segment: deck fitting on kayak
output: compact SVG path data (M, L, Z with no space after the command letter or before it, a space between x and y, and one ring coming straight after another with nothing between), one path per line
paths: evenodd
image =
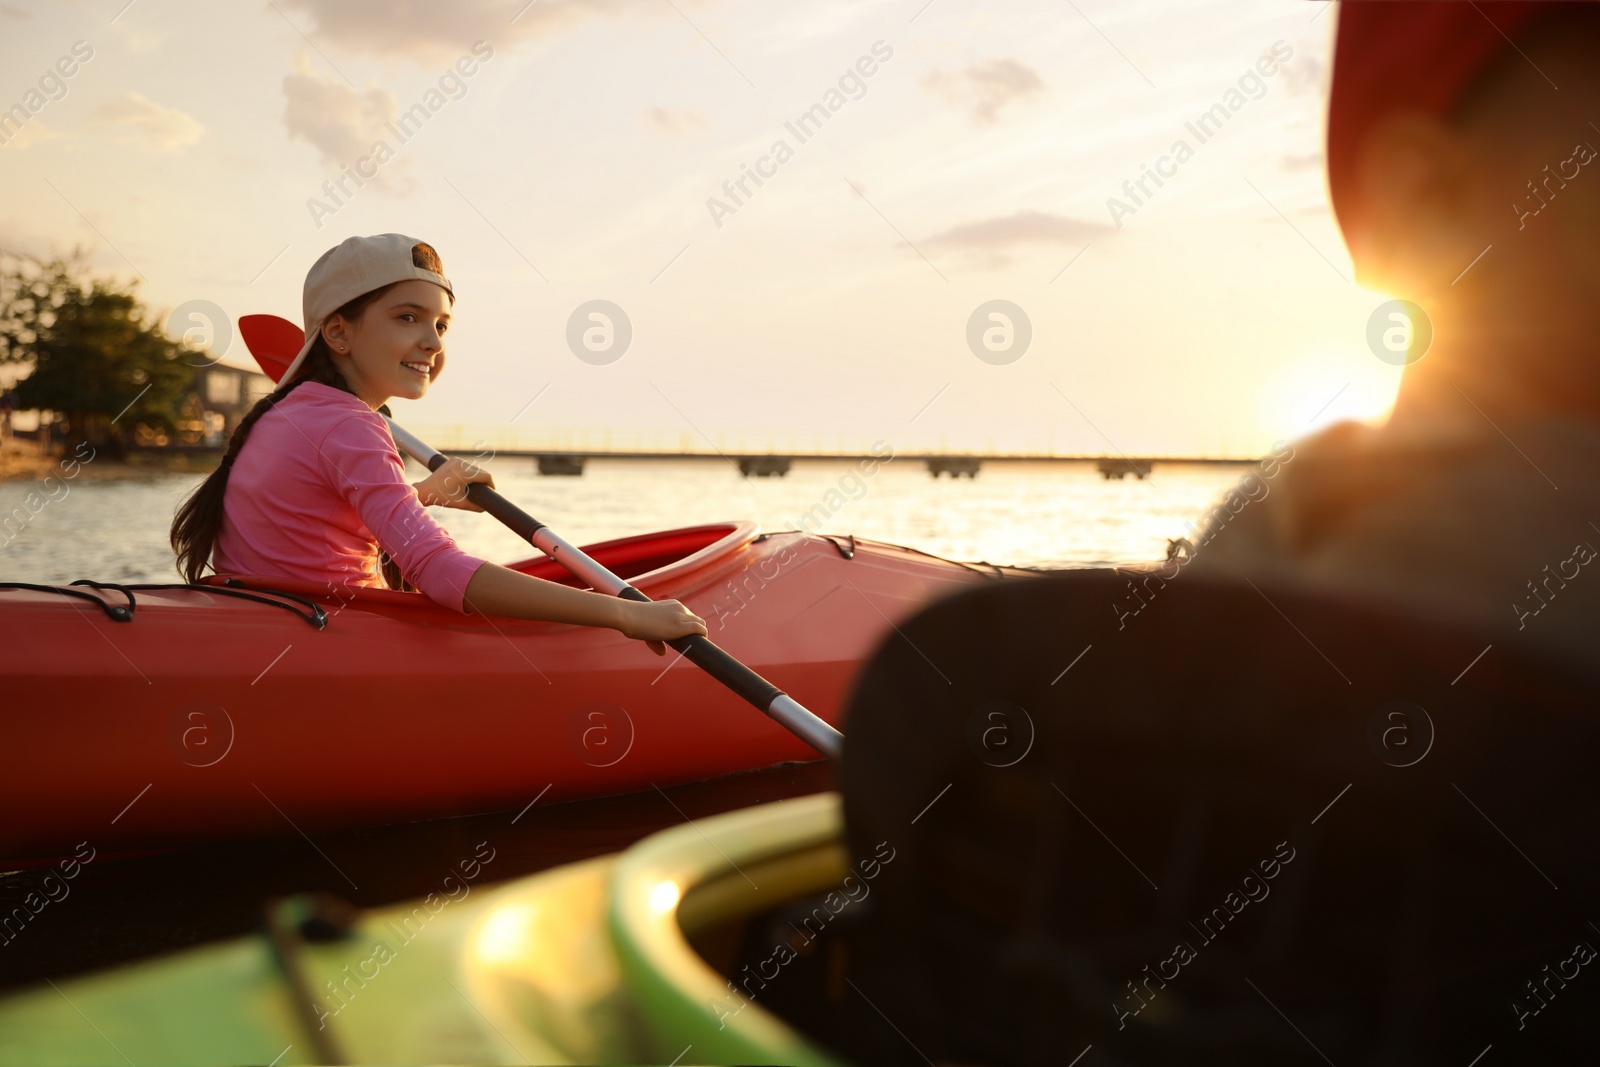
M818 535L832 544L844 559L853 559L856 552L856 541L853 533L845 535L849 543L848 548L841 543L837 535Z

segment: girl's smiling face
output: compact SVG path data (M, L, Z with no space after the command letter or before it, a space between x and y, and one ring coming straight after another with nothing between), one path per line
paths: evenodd
M450 296L443 288L429 281L414 279L397 283L368 305L354 322L335 313L322 327L323 337L332 350L334 360L354 393L375 410L392 397L420 399L440 372L444 361L443 337L450 323Z

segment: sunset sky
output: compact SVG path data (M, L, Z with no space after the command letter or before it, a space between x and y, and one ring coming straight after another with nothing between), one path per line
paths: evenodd
M258 4L108 0L48 3L0 2L0 108L22 107L0 131L0 247L46 255L83 245L97 270L133 279L156 314L199 299L237 316L268 311L299 321L302 280L315 257L349 235L401 231L434 244L457 290L447 372L424 401L396 403L397 417L450 446L497 433L502 443L741 450L920 449L1246 455L1339 417L1377 415L1390 402L1398 373L1365 349L1366 320L1383 296L1357 287L1327 204L1321 151L1333 7L1299 0L815 0L801 4L717 0L463 0L447 5L369 0L279 0ZM612 301L631 321L632 343L619 359L580 359L568 346L569 318L589 300ZM1021 307L1032 326L1027 352L979 358L967 341L973 312L994 299ZM236 335L225 360L249 360Z

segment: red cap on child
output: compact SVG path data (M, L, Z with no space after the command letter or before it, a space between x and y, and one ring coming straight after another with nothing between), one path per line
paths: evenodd
M1345 0L1340 5L1330 97L1327 139L1327 162L1331 201L1346 238L1363 228L1363 209L1357 187L1355 167L1359 144L1375 122L1393 112L1412 111L1443 117L1472 81L1511 45L1511 39L1539 14L1562 5L1560 0Z

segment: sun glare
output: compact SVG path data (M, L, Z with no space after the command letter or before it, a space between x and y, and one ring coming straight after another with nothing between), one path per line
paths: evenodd
M1314 328L1302 337L1303 347L1260 383L1257 393L1257 421L1275 439L1291 440L1307 436L1335 423L1349 419L1375 425L1385 421L1393 408L1402 372L1391 350L1384 347L1390 335L1382 331L1393 315L1386 315L1396 301L1388 294L1362 287L1351 287L1340 300L1306 309L1305 322ZM1372 335L1377 321L1377 337Z
M650 908L657 913L665 914L671 911L677 904L680 898L680 887L674 882L669 880L658 883L651 891L649 897Z
M1384 365L1356 344L1340 341L1318 344L1284 366L1280 372L1263 384L1260 393L1260 421L1277 439L1298 439L1340 421L1353 420L1374 424L1384 422L1392 408L1400 378L1399 368Z
M533 925L537 910L532 904L518 903L497 907L482 925L473 947L476 958L483 963L492 964L509 962L522 956L530 948Z

